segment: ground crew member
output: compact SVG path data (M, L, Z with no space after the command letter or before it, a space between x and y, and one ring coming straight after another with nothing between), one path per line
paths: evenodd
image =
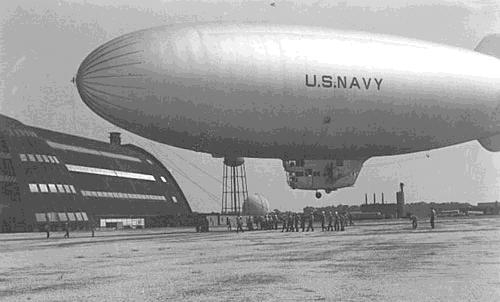
M273 214L273 219L275 230L279 229L278 228L278 219L277 214Z
M69 226L67 222L65 225L65 233L64 238L69 238Z
M434 229L435 227L435 219L437 215L436 216L436 212L434 208L431 208L431 216L430 220L431 228Z
M349 221L349 225L352 226L354 225L353 222L352 214L349 212L347 212L347 214Z
M333 231L333 215L331 211L329 211L328 220L328 224L327 231Z
M299 215L296 213L294 213L294 219L295 231L298 232L299 232Z
M345 231L345 221L344 216L343 214L339 214L340 224L340 231Z
M310 228L312 232L313 231L314 231L313 225L314 219L314 215L312 211L309 216L307 229L306 231L308 232Z
M243 233L244 232L242 228L242 218L243 217L239 216L237 218L237 234L240 230Z
M335 231L339 231L340 230L339 221L339 216L337 211L335 211L334 218L334 229Z
M46 238L48 239L50 236L50 228L48 224L45 224L44 228L46 233Z
M287 219L286 217L282 217L282 232L284 232L286 230L288 233Z
M300 215L301 227L303 233L305 230L305 226L306 218L305 214L301 214L303 215Z
M417 217L415 215L412 215L411 214L410 219L412 222L412 227L413 229L417 229Z
M322 211L321 222L322 231L325 231L326 229L326 216L324 211Z
M288 231L293 232L294 230L294 220L292 215L290 212L288 219L288 224L287 233Z
M230 221L229 217L226 217L226 224L229 231L233 230L232 229L231 225L231 221Z
M247 225L247 229L248 231L252 231L253 229L253 223L252 218L253 217L249 216L246 221Z

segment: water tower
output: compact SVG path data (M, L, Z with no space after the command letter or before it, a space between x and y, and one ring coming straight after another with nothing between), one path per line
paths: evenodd
M236 215L240 215L242 209L241 207L243 203L248 197L248 193L246 173L244 159L240 157L225 157L223 164L223 173L222 196L222 214Z

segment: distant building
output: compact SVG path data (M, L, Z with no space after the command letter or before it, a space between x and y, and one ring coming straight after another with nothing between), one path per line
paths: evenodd
M384 203L384 196L382 192L382 203L376 203L376 197L374 193L373 200L373 204L369 204L368 201L367 194L365 194L365 204L360 205L360 209L362 213L380 213L380 216L384 218L400 218L405 217L405 201L403 188L404 184L400 182L400 191L396 192L396 203Z
M449 216L453 213L466 213L470 210L472 206L467 203L447 202L449 203L435 203L417 202L419 203L405 204L405 212L409 215L414 215L418 217L430 217L432 207L436 210L438 216ZM458 214L454 216L460 216Z
M137 146L131 145L121 145L119 133L111 133L111 143L103 142L27 126L13 119L0 115L0 231L5 232L31 231L40 229L47 225L56 230L68 222L74 228L88 227L90 223L100 226L148 227L181 224L191 213L191 209L181 189L166 167L151 154Z
M500 206L498 201L494 201L496 202L487 202L479 203L478 202L477 207L473 208L476 210L479 210L484 212L484 214L491 214L498 215L500 212Z
M386 203L382 204L378 203L379 204L365 204L361 205L361 212L364 213L380 213L382 218L398 218L398 205L394 203Z

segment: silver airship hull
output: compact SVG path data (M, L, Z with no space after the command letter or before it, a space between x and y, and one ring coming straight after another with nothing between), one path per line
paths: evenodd
M476 52L408 39L362 33L337 31L332 29L281 25L225 24L210 23L165 26L139 31L119 37L104 44L92 52L81 64L76 79L78 90L84 102L95 112L113 124L150 139L175 146L213 154L265 158L295 158L326 159L330 158L365 159L371 156L406 153L435 148L487 137L500 133L500 59Z

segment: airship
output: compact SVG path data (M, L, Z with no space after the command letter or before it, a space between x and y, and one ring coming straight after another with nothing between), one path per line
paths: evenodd
M76 83L80 96L87 106L101 117L117 126L149 139L176 147L208 153L232 162L244 157L281 159L287 174L287 181L292 188L330 192L337 189L354 185L363 164L370 157L411 153L477 140L489 151L500 151L500 35L487 35L474 50L469 50L406 38L361 32L341 31L329 28L278 24L228 23L191 23L161 26L125 34L98 47L85 58L77 72Z

